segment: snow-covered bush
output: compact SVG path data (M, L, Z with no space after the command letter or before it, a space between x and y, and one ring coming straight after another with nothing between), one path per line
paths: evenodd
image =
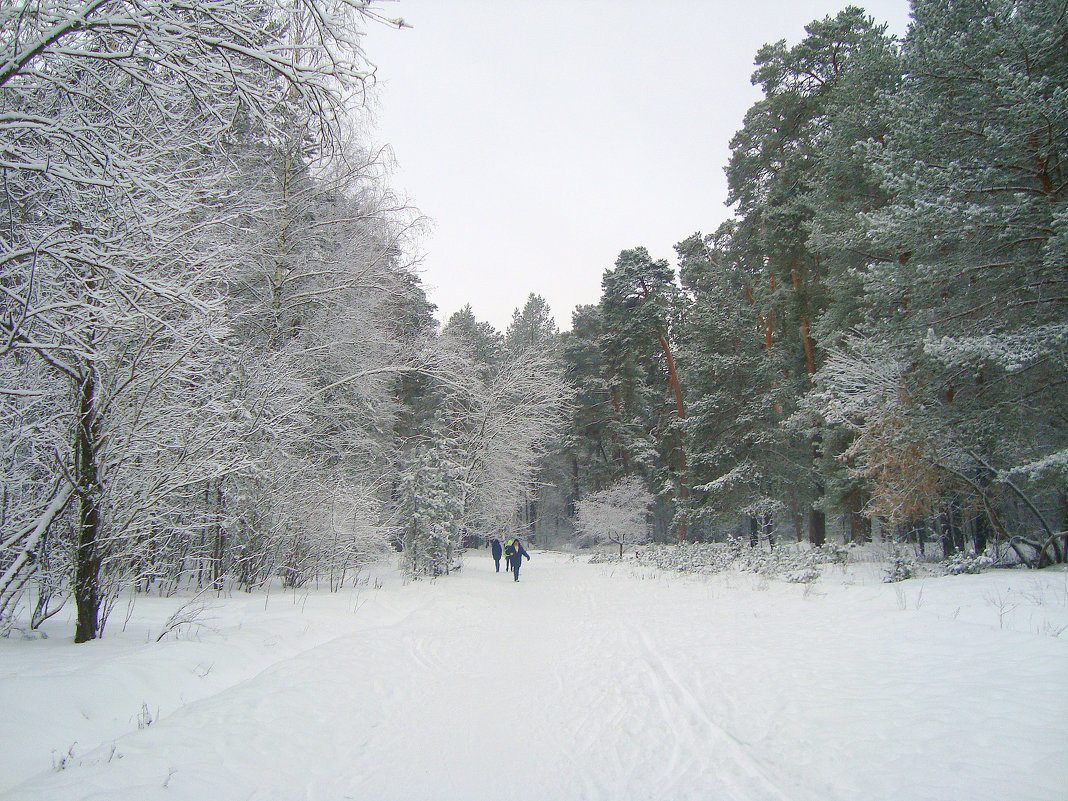
M889 562L884 583L894 583L912 578L916 575L917 567L914 558L906 551L896 548L892 548L889 553Z
M793 571L785 576L785 580L791 583L800 583L809 584L818 579L821 574L819 569L814 566L807 566Z
M598 552L588 559L589 564L600 564L614 562L618 562L619 558L613 554L605 552Z
M740 547L738 543L697 543L676 545L651 545L638 552L638 562L665 570L704 574L710 574L732 570L759 574L767 578L775 578L798 583L809 583L819 578L823 564L844 564L846 550L835 546L823 546L800 551L786 548L778 548L768 552L761 549Z
M942 566L947 575L972 574L979 573L992 567L994 563L994 559L989 553L975 554L963 552L959 552L952 557L942 562Z

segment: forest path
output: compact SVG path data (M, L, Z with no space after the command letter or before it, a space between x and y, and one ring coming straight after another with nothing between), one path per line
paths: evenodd
M1048 680L1066 662L1063 642L966 623L953 616L902 611L888 585L828 586L825 593L744 574L715 577L658 576L632 563L595 565L561 554L534 551L517 584L483 552L471 552L462 571L446 579L362 590L350 598L325 593L265 601L230 599L235 614L203 641L143 646L143 653L173 659L192 647L201 665L209 652L232 678L160 715L151 723L84 753L61 771L42 773L0 795L0 801L153 801L230 801L689 801L829 801L1016 797L1020 776L1035 776L1033 731L1065 732L1062 686ZM1019 764L1019 771L986 756L993 737ZM1016 719L1020 685L1039 689L1040 696ZM1005 651L1009 642L1029 648L1030 660ZM924 604L952 609L954 594L937 606L932 588ZM251 661L243 675L234 669L244 649ZM992 710L1014 710L996 720L991 734ZM277 652L268 662L257 650L265 646Z
M730 731L724 688L702 688L694 667L659 653L658 637L668 638L676 655L694 643L694 634L672 626L673 602L650 604L649 591L670 593L671 583L643 580L645 593L612 575L621 568L591 565L561 554L534 551L516 583L483 552L473 552L456 576L375 595L374 604L396 605L355 614L353 629L279 661L261 672L211 696L194 701L78 761L77 767L56 773L46 782L50 799L239 799L250 801L315 799L551 801L555 799L808 799L809 795L783 792L783 779Z

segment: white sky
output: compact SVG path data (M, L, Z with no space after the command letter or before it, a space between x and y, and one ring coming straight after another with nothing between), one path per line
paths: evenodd
M676 262L673 245L696 231L711 232L731 214L725 206L729 142L760 93L750 82L755 53L762 44L785 38L790 45L804 37L804 24L842 10L847 0L399 0L381 6L389 15L403 17L412 29L371 28L363 43L369 59L378 66L379 87L375 139L392 147L397 164L391 184L434 224L420 242L422 279L442 321L468 302L477 316L503 331L531 291L545 297L562 329L569 329L573 307L599 301L601 276L623 249L644 245L654 257ZM908 0L875 0L860 4L898 35L906 31L909 13Z

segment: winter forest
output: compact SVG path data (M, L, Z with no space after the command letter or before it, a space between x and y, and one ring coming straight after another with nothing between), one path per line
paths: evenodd
M753 81L763 95L738 122L727 170L732 218L679 236L674 264L629 241L603 270L600 302L573 309L570 330L561 331L536 287L502 332L464 308L439 324L413 263L422 217L393 194L382 154L367 144L375 70L360 47L367 26L405 26L388 5L365 0L48 0L0 3L0 457L0 634L28 640L62 610L79 644L105 637L133 604L166 598L352 586L384 557L398 559L408 587L450 583L488 538L520 536L529 548L596 552L614 560L647 546L643 559L674 571L683 554L818 553L839 561L850 544L884 543L904 579L919 561L943 562L953 574L1013 566L1024 572L1068 562L1068 10L1061 0L913 0L913 23L901 39L856 6L810 24L802 40L767 44L756 54Z
M1042 565L1064 561L1068 544L1068 167L1061 161L1068 134L1064 9L1058 4L917 2L909 35L899 42L857 7L811 24L803 41L763 47L753 77L765 95L740 122L726 170L736 215L708 234L680 232L675 266L630 246L604 271L600 303L574 309L572 330L559 333L543 300L534 292L504 333L459 311L439 330L405 249L419 218L392 198L375 153L361 147L361 101L373 69L360 54L361 27L397 23L366 3L229 3L129 2L6 4L3 11L2 133L5 224L0 232L3 459L0 625L9 630L21 605L33 601L32 628L69 600L77 606L77 641L99 637L118 593L233 581L249 590L278 575L291 587L316 579L338 585L384 549L399 548L411 576L447 574L468 537L522 533L536 543L617 538L608 517L630 513L630 542L825 542L830 531L853 543L878 537L935 551Z

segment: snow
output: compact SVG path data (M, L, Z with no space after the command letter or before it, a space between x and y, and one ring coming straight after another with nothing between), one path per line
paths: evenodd
M0 640L0 800L163 799L269 801L359 799L494 799L719 799L1052 801L1068 796L1068 572L1010 570L882 584L883 566L870 562L830 568L812 585L782 583L751 574L673 575L630 562L599 564L563 554L534 550L517 583L494 569L487 551L475 551L457 575L407 584L395 570L385 570L354 589L214 597L199 623L155 641L182 599L139 598L132 610L116 608L103 640L73 646L70 620L51 619L48 640Z

